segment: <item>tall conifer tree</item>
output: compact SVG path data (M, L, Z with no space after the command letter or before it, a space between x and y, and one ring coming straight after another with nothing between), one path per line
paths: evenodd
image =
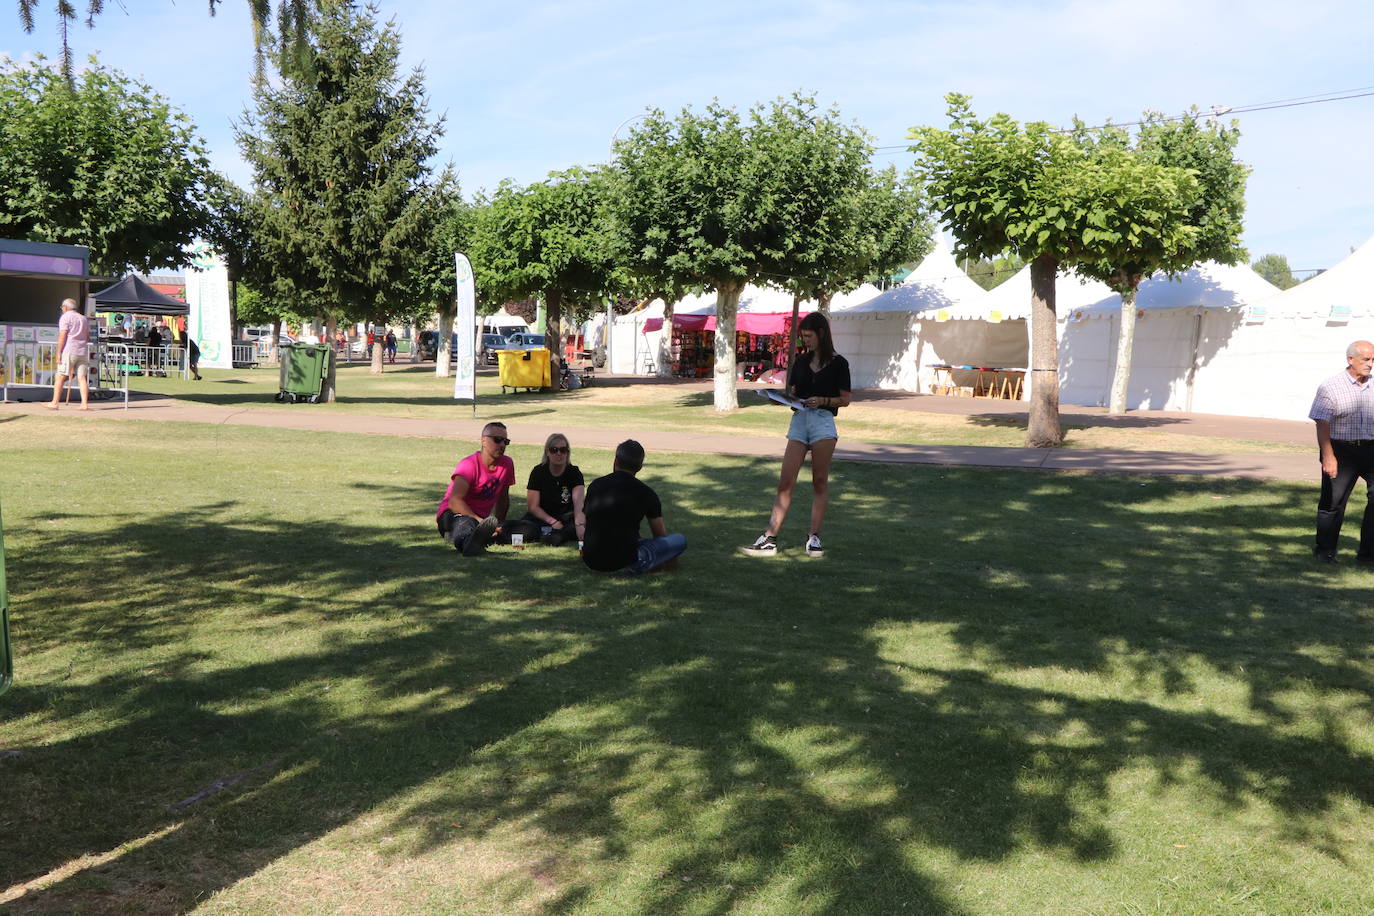
M429 164L442 132L442 119L430 120L420 69L401 79L396 69L401 39L391 24L379 28L373 11L350 2L329 2L311 19L305 55L294 54L289 42L277 41L269 57L279 78L259 80L254 93L256 109L237 126L238 142L255 173L257 212L263 250L277 278L289 282L299 300L294 311L350 321L381 322L412 309L409 297L416 259L424 256L436 208L430 203ZM373 354L374 371L381 371L380 350Z

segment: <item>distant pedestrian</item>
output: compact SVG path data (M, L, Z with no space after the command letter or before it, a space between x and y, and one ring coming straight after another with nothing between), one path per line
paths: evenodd
M54 384L52 401L45 406L51 410L59 409L59 400L68 380L75 375L81 398L80 410L89 410L89 382L88 377L90 364L88 351L89 327L87 319L77 311L77 302L69 297L61 303L61 316L58 323L59 333L56 347L59 355L59 364Z
M1374 342L1360 340L1351 343L1346 352L1347 369L1324 381L1318 389L1308 417L1315 421L1322 475L1314 555L1320 561L1333 563L1348 500L1358 479L1365 479L1367 500L1356 560L1374 563L1374 498L1369 498L1370 487L1374 487L1374 387L1371 383L1371 369L1374 365Z
M195 339L188 334L190 333L184 333L183 339L187 349L188 359L188 367L193 374L195 380L202 380L202 377L198 371L198 364L200 356L200 351Z
M397 339L392 329L388 328L385 335L385 344L387 357L387 361L394 364L397 351Z

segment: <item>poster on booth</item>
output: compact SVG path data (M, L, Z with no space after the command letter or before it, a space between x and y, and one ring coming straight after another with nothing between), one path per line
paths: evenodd
M195 340L200 351L200 368L232 369L232 356L227 269L224 261L208 244L201 242L191 247L189 251L192 269L185 273L185 295L190 310L188 318L188 333Z
M0 325L0 387L9 383L8 364L8 353L9 331L8 326Z
M35 358L34 385L51 385L55 383L58 357L57 352L57 345L59 330L55 327L40 326L35 328Z
M10 330L11 350L13 360L11 384L20 385L33 385L35 366L35 331L33 327L12 326Z

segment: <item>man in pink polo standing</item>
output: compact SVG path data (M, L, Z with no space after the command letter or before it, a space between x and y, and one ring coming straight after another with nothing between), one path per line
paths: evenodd
M48 409L58 410L59 400L69 378L76 377L81 397L80 410L88 410L89 390L88 376L90 363L89 356L89 327L86 318L77 311L77 302L69 297L61 303L62 313L58 323L59 332L57 346L59 361L51 404L46 405Z

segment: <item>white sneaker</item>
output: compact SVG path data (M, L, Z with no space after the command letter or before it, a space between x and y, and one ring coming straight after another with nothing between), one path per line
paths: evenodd
M813 533L809 536L805 546L805 550L808 556L815 558L824 556L824 549L818 534Z
M771 557L777 554L778 549L775 536L766 535L761 535L753 544L740 548L745 555L755 557Z

